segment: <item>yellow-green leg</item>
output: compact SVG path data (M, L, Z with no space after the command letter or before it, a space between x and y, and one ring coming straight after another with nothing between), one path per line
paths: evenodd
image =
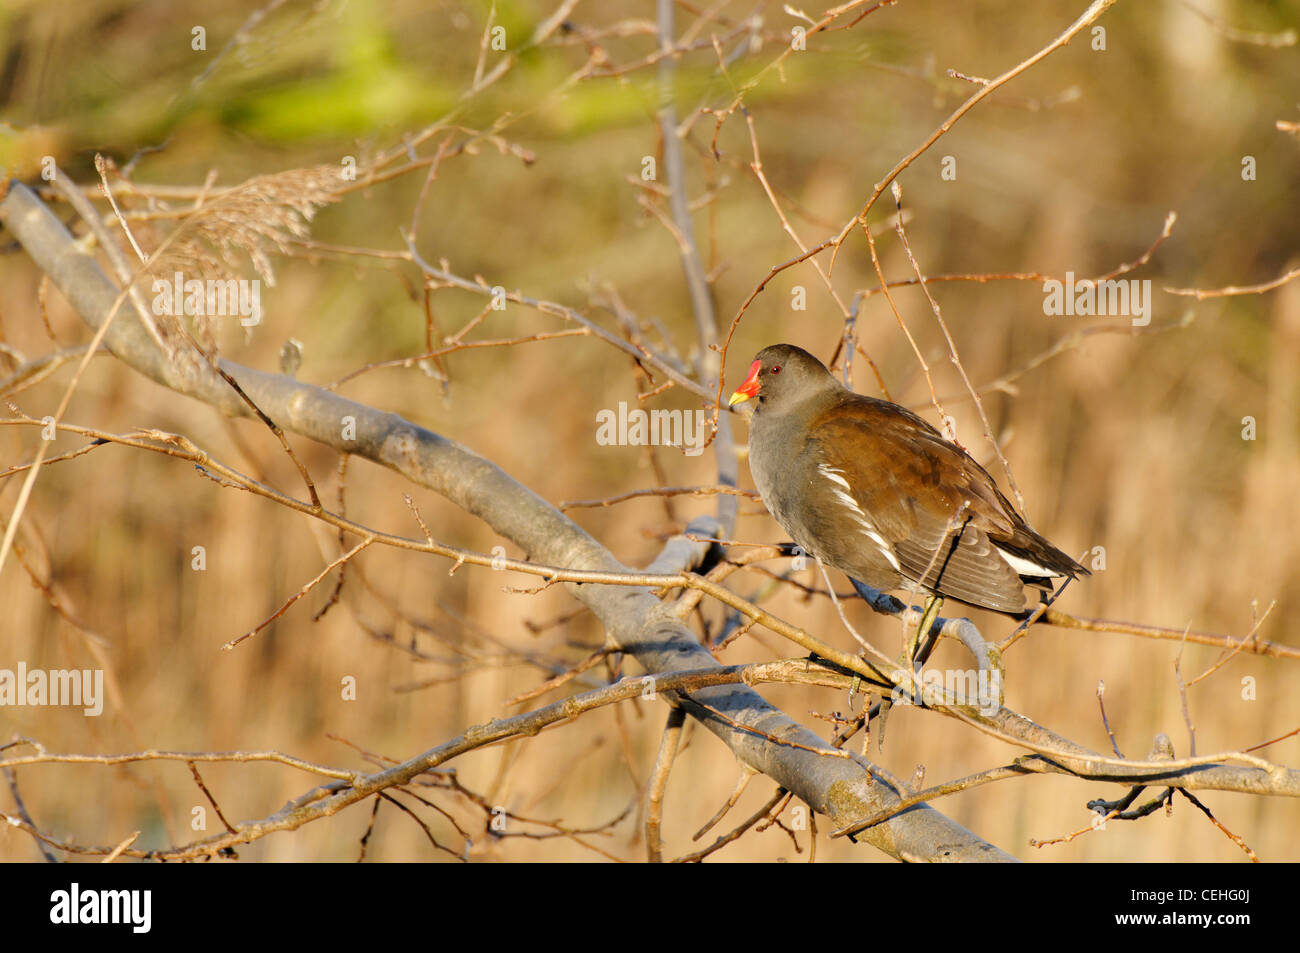
M928 634L943 604L943 597L937 594L931 594L927 599L924 605L921 618L917 626L909 635L905 651L905 661L914 664L917 659L919 647L923 639L929 644Z

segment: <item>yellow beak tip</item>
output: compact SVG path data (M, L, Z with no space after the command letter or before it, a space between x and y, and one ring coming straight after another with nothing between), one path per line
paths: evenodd
M750 399L747 395L740 392L735 392L730 397L728 404L729 407L736 405L736 404L744 402Z

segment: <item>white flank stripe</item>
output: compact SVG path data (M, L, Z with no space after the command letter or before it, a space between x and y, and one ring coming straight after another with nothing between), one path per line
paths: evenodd
M843 486L843 490L837 488L833 491L836 497L849 508L855 520L863 527L861 531L874 542L896 571L901 571L901 567L889 544L878 532L858 503L850 494L851 486L843 475L843 471L825 464L820 464L817 469L829 479Z
M843 475L843 471L829 466L825 464L818 465L818 470L829 479L839 484L846 490L851 490L850 485Z
M861 531L874 541L879 548L881 552L890 563L896 571L901 571L900 563L885 540L874 530L866 529Z
M862 519L864 515L857 501L849 494L841 490L837 489L833 491L838 498L856 514L857 518Z
M1023 558L1008 553L994 546L994 548L1002 558L1013 570L1022 575L1032 576L1063 577L1063 573L1043 567Z

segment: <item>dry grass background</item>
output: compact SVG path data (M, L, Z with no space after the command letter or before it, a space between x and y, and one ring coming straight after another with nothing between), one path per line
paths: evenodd
M1176 209L1174 234L1135 276L1154 282L1154 325L1193 320L1163 334L1095 334L985 400L1036 527L1068 551L1105 546L1106 570L1072 586L1059 605L1071 613L1242 635L1274 599L1262 637L1290 644L1300 603L1299 452L1300 282L1266 294L1200 302L1161 289L1265 282L1295 265L1300 150L1274 122L1296 120L1296 50L1236 42L1176 0L1119 3L1105 18L1106 52L1080 38L981 104L902 176L912 246L926 273L1106 271L1143 253ZM320 762L364 766L329 733L400 760L503 712L502 701L546 676L511 652L576 662L602 641L590 615L533 634L524 623L554 619L577 605L561 591L506 593L535 581L396 552L367 551L357 565L382 600L350 577L344 603L313 625L324 587L232 653L218 647L263 619L334 557L330 533L158 456L110 447L44 470L24 519L46 542L35 562L63 588L76 615L103 638L122 696L97 720L59 709L0 710L0 734L33 736L53 751L277 749ZM487 7L474 3L285 5L193 93L188 86L256 5L94 3L50 6L19 0L0 12L5 117L83 182L96 150L126 161L140 147L167 143L133 170L136 182L197 184L215 167L221 184L388 147L443 113L472 79ZM564 96L546 94L583 61L580 45L530 51L500 83L471 100L458 122L481 129L508 110L519 115L504 134L537 155L531 166L491 148L445 161L425 205L418 245L429 260L613 320L590 295L612 286L633 313L660 321L688 351L694 327L673 238L636 204L641 157L657 152L652 72L584 82ZM748 97L767 171L806 242L821 241L857 210L875 182L974 90L943 70L992 77L1040 48L1083 10L1085 2L904 2L811 43ZM342 388L348 396L398 413L469 446L551 501L602 496L654 484L646 450L596 445L594 415L645 388L622 355L590 338L452 354L448 390L416 369L375 371ZM1107 749L1094 691L1104 679L1108 714L1124 753L1140 758L1161 730L1188 752L1169 643L1040 627L1007 654L1007 705L1085 745ZM218 331L225 356L271 369L284 339L306 342L301 379L326 383L368 362L420 352L424 314L408 268L281 258L256 332ZM464 783L518 812L593 827L623 812L653 764L666 709L652 703L602 710L537 737L454 761ZM1040 776L983 787L935 806L1025 860L1241 860L1245 855L1190 806L1037 850L1027 843L1086 827L1088 799L1119 796L1118 787ZM137 829L146 847L191 840L190 809L204 802L182 765L50 766L20 771L21 791L41 827L83 843L115 843ZM749 139L738 114L723 127L718 164L704 156L714 123L700 120L686 145L692 197L724 184L695 220L723 321L770 268L796 254L748 169ZM219 458L294 493L301 484L266 430L248 421L229 422L101 357L81 382L66 419L115 431L145 426L184 433ZM1075 329L1124 320L1044 316L1038 282L947 283L934 289L972 379L984 383L1017 369ZM1242 655L1188 693L1200 754L1254 745L1300 724L1296 663ZM747 312L730 353L726 384L734 388L758 347L785 339L830 357L842 319L808 265L783 272ZM12 559L0 577L0 667L92 667L84 635L56 615ZM930 783L1009 761L1017 752L932 713L895 710L881 762L904 778L923 763ZM348 515L374 526L418 536L400 496L412 492L437 539L485 552L502 541L457 508L373 465L355 460L348 475ZM677 855L730 791L739 769L718 741L690 728L665 800L667 854ZM354 194L320 213L312 233L319 240L397 250L423 178L418 174ZM629 565L645 565L667 533L712 502L640 500L570 514ZM1202 799L1265 860L1300 860L1300 812L1291 801L1211 793ZM232 820L265 816L315 782L283 766L207 765L204 779ZM990 452L922 294L905 288L895 294L966 445L986 463ZM895 399L925 410L929 397L916 360L880 295L866 301L857 328ZM360 808L241 850L249 860L355 859L370 811ZM38 313L38 273L23 253L0 256L0 335L28 356L51 349ZM476 856L516 860L595 858L567 839L489 841L476 812L440 799L476 832ZM366 854L372 860L441 859L412 821L385 805ZM1295 3L1194 2L1237 28L1275 33L1298 23ZM830 606L783 589L764 605L842 647L850 644ZM710 52L683 62L678 109L727 102ZM558 329L559 320L512 305L470 336L499 337ZM844 296L876 283L864 242L853 238L837 261L834 282ZM772 829L723 850L721 860L806 859ZM825 692L773 686L763 694L797 718L846 706ZM654 451L671 484L713 483L712 459ZM571 19L588 26L653 16L652 4L579 4ZM597 844L629 860L644 857L637 809ZM448 290L433 299L445 333L477 314L482 300ZM14 399L33 417L51 412L69 379L67 371ZM728 663L792 654L775 636L757 633L726 651ZM334 499L336 455L293 439L325 495ZM524 36L551 7L541 2L497 6L512 36ZM61 346L87 340L86 330L55 292L49 318ZM0 469L33 455L33 433L0 430ZM899 629L853 606L855 624L892 655ZM650 35L608 41L613 58L628 63L654 50ZM736 535L751 542L781 538L768 516L744 515ZM818 859L877 859L879 854L820 837ZM889 229L879 246L890 279L911 273ZM2 830L0 859L35 859L28 836ZM727 821L747 817L772 791L760 777ZM1183 671L1196 674L1216 659L1216 649L1188 646ZM1264 752L1282 764L1300 761L1294 737ZM208 26L207 58L187 48L194 22ZM975 613L986 636L1004 638L1011 623ZM759 6L773 31L797 22L769 3ZM0 512L11 513L19 480L0 481ZM957 156L957 181L940 180L941 156ZM339 700L342 676L358 678L358 700ZM807 287L809 310L790 310L793 286ZM188 568L194 545L207 547L207 571ZM654 407L698 406L670 390ZM458 842L445 820L428 815L441 840ZM1258 159L1256 182L1239 174L1245 154ZM761 578L735 576L742 595L760 590ZM1246 415L1258 420L1258 440L1240 438ZM1258 680L1257 701L1242 700L1245 676ZM877 393L861 360L856 388ZM740 70L776 56L771 43Z

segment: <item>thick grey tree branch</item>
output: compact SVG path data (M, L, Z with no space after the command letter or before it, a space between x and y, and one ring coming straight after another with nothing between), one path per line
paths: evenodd
M600 544L551 505L489 461L450 440L401 418L293 379L222 361L221 365L260 408L283 429L379 463L436 492L481 519L540 561L576 569L622 572L627 570ZM745 686L721 686L694 692L683 704L743 761L766 774L841 827L886 810L900 798L896 789L857 760L819 754L834 749ZM631 655L650 673L668 673L720 667L689 631L649 590L589 584L568 584L569 591L601 620L612 643ZM0 205L0 220L82 316L96 329L110 310L119 291L30 189L12 182ZM247 406L201 357L180 351L172 361L158 349L139 322L118 317L104 339L115 356L154 381L232 415L246 415ZM863 833L863 839L896 858L938 861L1013 861L1012 857L927 806L917 806ZM348 418L355 422L355 439L344 439ZM737 724L761 731L766 737L736 729Z
M665 54L658 67L659 97L658 117L664 153L664 167L671 211L679 239L681 260L695 318L700 351L697 366L701 381L712 393L717 387L721 369L715 308L696 240L686 186L686 175L675 105L676 58ZM719 485L738 486L738 463L730 421L727 415L717 414L715 455ZM674 0L657 0L657 21L661 51L666 53L674 48ZM717 502L721 538L733 537L740 502L733 496L721 495Z

